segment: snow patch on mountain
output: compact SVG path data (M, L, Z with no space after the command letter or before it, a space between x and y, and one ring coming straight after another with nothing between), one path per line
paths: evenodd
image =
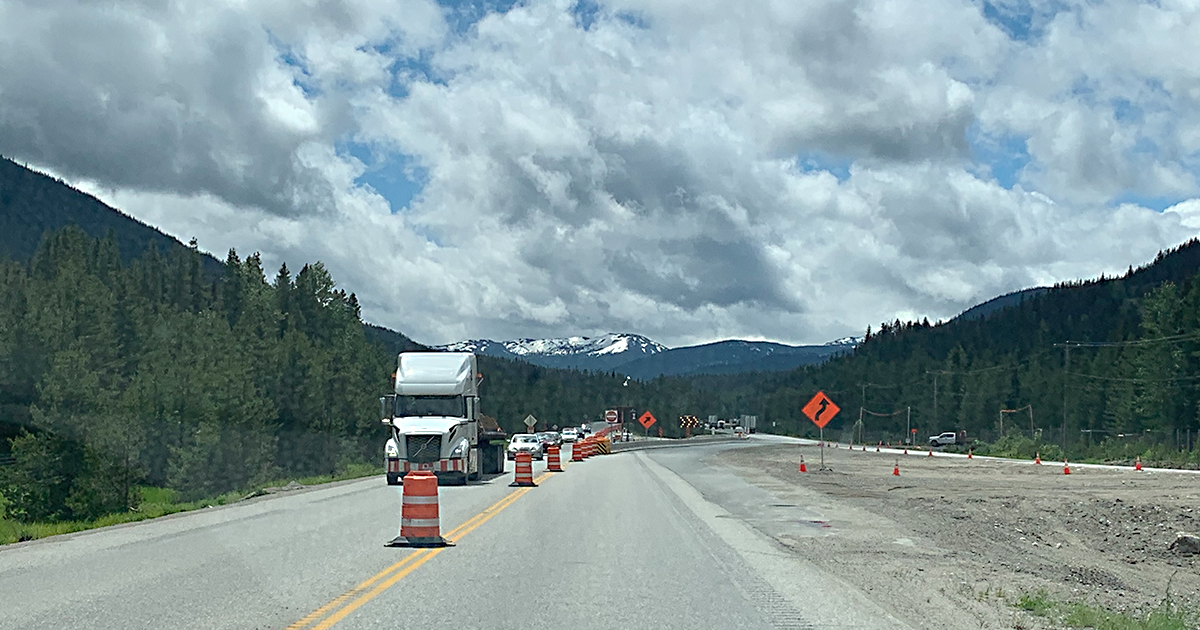
M659 353L668 350L665 346L640 335L625 333L610 333L595 337L578 336L546 339L523 339L496 341L484 339L468 340L436 347L434 349L459 352L471 352L493 356L522 359L550 367L568 367L586 369L609 369L630 360Z
M639 335L620 333L612 333L590 338L580 336L564 338L544 339L526 339L502 342L505 348L514 354L521 356L534 355L548 356L553 355L588 355L592 356L621 354L627 352L633 352L641 354L653 354L666 350L665 346Z

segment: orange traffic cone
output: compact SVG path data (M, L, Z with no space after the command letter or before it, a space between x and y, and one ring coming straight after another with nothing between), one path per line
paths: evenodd
M866 452L867 450L867 448L864 443L864 445L862 445L862 452Z
M444 547L454 545L440 536L440 523L438 505L438 483L436 475L430 471L411 471L403 479L403 494L400 535L384 545L388 547Z
M928 453L928 457L933 457L934 455L934 454L931 448L930 451Z
M547 461L547 472L563 472L564 470L561 465L560 456L560 448L556 445L551 445L547 447L546 459Z
M880 452L880 449L882 445L882 443L881 441L878 445L877 443L877 447L875 452Z
M968 459L973 459L973 450L969 450L968 453Z
M1143 469L1142 465L1140 461L1140 456L1138 456L1135 461L1135 470L1138 471L1142 471Z
M1071 474L1068 463L1066 458L1064 458L1064 462L1063 473L1065 475L1069 475Z
M1040 453L1035 453L1035 458L1034 463L1035 465L1039 465L1042 463L1040 459Z
M798 470L799 470L800 473L806 473L807 469L803 456L801 456Z
M537 487L533 480L532 469L532 455L527 452L518 452L515 457L516 464L514 481L510 485L510 487Z
M894 467L892 472L893 476L900 476L900 474L898 466L898 461L897 459L894 463Z

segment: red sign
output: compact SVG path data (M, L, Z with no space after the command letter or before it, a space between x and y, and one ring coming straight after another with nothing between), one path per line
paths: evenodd
M610 423L618 423L618 413L616 409L611 409L605 411L605 420Z
M656 419L648 410L639 417L638 421L645 429L649 429L656 421Z
M802 411L810 420L820 428L823 428L841 409L829 399L824 393L819 391L804 407Z

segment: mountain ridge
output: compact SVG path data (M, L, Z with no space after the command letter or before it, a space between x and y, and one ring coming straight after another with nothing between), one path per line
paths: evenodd
M143 255L149 247L156 246L165 253L177 248L188 248L186 244L166 233L106 204L90 194L77 189L59 179L20 164L8 157L0 156L0 252L17 261L28 261L34 254L44 234L74 224L94 238L103 239L111 232L115 238L122 261L127 263ZM208 253L201 252L202 265L210 277L220 273L224 263Z
M732 339L676 348L669 348L644 336L631 333L609 333L594 337L579 336L543 339L525 338L510 340L473 339L432 347L437 350L469 352L502 358L522 360L546 367L574 369L586 371L613 371L646 381L661 376L678 376L768 371L785 371L820 362L852 350L862 338L846 337L822 344L795 346L773 342Z

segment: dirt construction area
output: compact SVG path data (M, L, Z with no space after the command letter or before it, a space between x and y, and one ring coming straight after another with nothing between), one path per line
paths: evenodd
M1186 555L1180 545L1168 550L1178 531L1200 535L1200 475L1174 472L1119 470L1072 466L1070 476L1064 475L1062 462L999 461L911 452L904 455L825 448L827 471L818 471L820 454L818 446L774 445L724 451L713 458L780 500L777 506L812 524L802 530L758 528L803 557L858 588L916 628L1048 628L1057 626L1014 606L1020 596L1045 590L1055 601L1095 604L1111 610L1140 610L1159 603L1167 596L1186 605L1200 606L1200 555ZM799 456L803 455L809 472L798 473ZM898 460L900 476L891 474Z

